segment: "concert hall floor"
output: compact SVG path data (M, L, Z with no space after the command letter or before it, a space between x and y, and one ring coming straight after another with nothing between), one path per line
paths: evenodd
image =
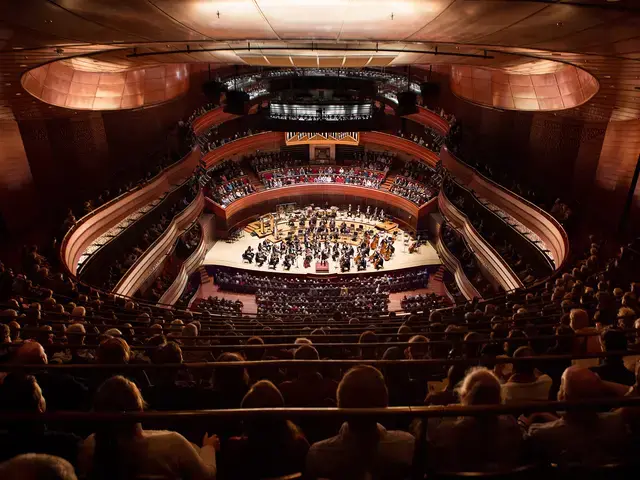
M204 265L215 265L255 271L274 272L273 268L268 270L266 262L262 267L258 267L255 262L250 264L242 261L242 255L250 244L256 250L260 239L246 234L242 238L234 243L227 243L222 240L216 242L206 255ZM400 239L395 242L395 253L389 261L384 263L384 267L378 272L397 270L425 265L438 265L442 263L433 246L429 243L420 247L419 252L409 253L407 248ZM298 267L294 264L289 271L285 271L281 260L275 271L281 273L300 274L309 273L316 274L316 258L308 269L303 268L302 256L298 256ZM329 259L329 274L340 273L338 263ZM367 273L376 271L373 266L368 265L366 271L358 272L352 262L351 271L343 274Z

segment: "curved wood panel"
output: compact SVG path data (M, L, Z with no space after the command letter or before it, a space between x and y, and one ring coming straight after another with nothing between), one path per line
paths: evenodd
M431 128L435 130L442 135L445 136L449 133L450 126L447 120L446 120L436 113L424 107L418 106L418 113L405 116L409 119L415 122Z
M78 220L65 236L61 244L61 263L71 275L76 275L78 262L88 246L92 244L94 240L135 211L157 198L191 174L198 164L201 156L199 147L197 146L181 160L161 172L153 179L145 185L125 193L109 201Z
M199 136L213 127L221 124L225 122L240 117L237 115L224 112L222 105L196 118L192 123L192 128L196 136Z
M486 177L473 168L465 164L453 155L447 148L443 146L440 156L444 167L457 178L459 182L491 202L516 219L526 227L539 236L553 257L555 270L560 269L569 256L569 240L565 230L553 216L532 203L491 180Z
M208 169L232 156L244 154L251 151L270 146L279 148L285 141L284 132L273 132L269 131L237 139L212 150L203 156L203 162L207 165L204 167Z
M168 253L173 251L173 247L178 237L184 233L184 229L191 225L196 218L201 214L205 203L203 190L200 190L197 196L185 210L172 219L171 223L155 242L141 255L120 280L113 290L114 294L129 296L133 296L141 286L150 273L155 269Z
M440 221L435 225L436 231L435 239L436 239L434 247L440 258L445 266L453 275L457 285L463 295L468 300L472 300L475 296L482 301L482 297L465 274L461 264L457 257L450 252L442 240L441 235L442 217L439 217Z
M488 277L492 279L494 285L499 284L506 292L524 286L516 274L492 246L488 244L472 225L467 216L456 207L446 196L443 190L441 190L438 197L438 203L440 211L451 224L455 226L473 248L473 252L477 259L479 264L483 266Z
M370 143L384 146L392 149L401 151L410 155L422 161L435 168L439 158L437 154L426 148L408 139L385 133L372 131L373 132L360 132L360 142L365 144Z
M527 111L553 111L574 108L586 102L596 94L600 87L597 79L586 71L576 66L556 63L552 66L555 71L539 73L533 72L519 73L473 66L451 65L450 87L453 93L459 97L476 104L508 110Z
M83 66L76 64L83 59L77 58L69 60L62 60L42 65L25 73L21 80L23 88L33 96L46 103L60 107L79 110L121 110L153 106L173 99L187 92L190 84L190 67L185 63L160 65L124 71L87 71Z
M159 300L157 306L162 307L169 305L173 305L180 297L187 284L189 276L199 268L202 264L207 253L214 242L212 240L214 235L213 228L213 216L209 214L203 214L197 219L202 228L202 236L198 245L194 251L183 263L175 279Z
M389 215L405 223L413 229L417 228L421 219L426 219L428 215L437 209L437 196L420 207L408 200L386 191L357 186L350 186L335 184L319 184L311 183L290 186L257 192L237 200L224 208L207 197L208 208L217 216L219 228L229 230L256 216L275 211L276 205L284 203L296 203L300 205L306 205L310 204L323 205L327 203L331 205L370 205L374 207L384 208Z

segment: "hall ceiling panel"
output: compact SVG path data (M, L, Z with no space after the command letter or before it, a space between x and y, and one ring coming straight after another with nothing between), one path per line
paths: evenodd
M10 18L12 23L29 28L36 26L38 31L45 35L50 35L54 37L45 45L53 45L84 42L99 43L110 43L116 41L138 41L145 40L145 38L122 30L109 28L79 17L51 2L36 0L21 0L19 1L6 1L0 2L0 18L6 19Z
M370 39L403 40L426 25L447 9L454 0L408 0L391 2L384 0L351 0L346 11L340 39Z
M165 13L181 23L201 34L212 39L223 39L227 40L238 39L242 40L249 39L278 39L277 35L269 25L256 5L252 0L149 0Z
M611 45L620 42L636 37L640 34L640 18L628 15L626 15L622 18L618 18L614 21L599 25L580 31L571 33L561 37L532 44L535 48L555 50L576 51L594 51L600 48L603 52L611 50L612 52L621 53L611 48Z
M406 39L412 41L470 42L485 36L492 34L548 7L543 4L532 2L520 2L457 0L433 21Z
M177 40L181 39L193 41L206 39L206 37L183 25L169 16L149 2L141 1L113 2L115 0L93 0L89 1L67 0L53 0L54 3L83 18L112 29L126 32L144 38L155 41L163 41L169 39Z
M266 20L282 39L295 38L324 39L335 39L339 37L348 6L350 0L325 0L321 2L317 1L301 0L293 3L285 0L256 0L256 3Z
M604 24L611 21L621 20L625 17L625 13L617 11L600 9L582 9L578 12L572 5L548 5L544 9L509 26L495 33L476 39L482 43L494 45L508 45L531 46L537 43L554 39L560 39L570 34Z

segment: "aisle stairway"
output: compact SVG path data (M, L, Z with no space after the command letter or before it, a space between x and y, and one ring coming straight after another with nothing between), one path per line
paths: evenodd
M381 184L380 189L382 190L389 191L391 187L394 182L397 175L397 173L395 173L389 172L386 177L384 182Z
M201 277L201 284L203 285L212 281L212 279L208 274L205 267L204 266L200 266L199 268L199 272Z
M248 159L249 158L243 158L240 162L240 166L252 185L256 192L259 192L265 190L265 186L260 179L253 169Z

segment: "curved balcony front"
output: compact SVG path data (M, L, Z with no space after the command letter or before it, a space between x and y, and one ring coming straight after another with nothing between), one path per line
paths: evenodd
M202 264L207 253L213 244L214 226L214 216L209 214L202 214L197 220L202 228L202 234L200 242L196 248L187 259L183 262L175 279L159 300L158 307L164 307L175 304L180 297L186 286L190 275L198 269Z
M181 183L191 174L198 164L200 157L200 149L196 146L181 160L166 168L147 183L121 195L109 201L78 220L65 236L61 245L61 263L71 275L77 275L79 260L93 242L104 233L133 213L171 189L173 185Z
M206 153L202 159L205 164L205 168L209 169L221 162L237 155L244 155L254 150L269 148L278 149L285 144L285 136L284 132L274 132L270 131L255 134L240 138L229 142Z
M223 111L223 106L220 106L207 112L193 120L192 124L192 128L196 136L199 136L216 126L228 121L239 117L238 115L227 113Z
M201 189L192 202L179 214L174 217L169 225L165 230L135 262L122 277L113 290L114 294L126 296L133 296L140 288L150 273L154 271L164 259L168 253L172 251L174 245L177 240L202 212L205 201L204 193Z
M482 297L478 291L473 285L465 273L460 262L455 255L450 252L442 240L441 233L442 221L437 221L435 226L436 230L435 243L435 249L446 268L452 273L459 289L467 300L471 300L475 297L482 301Z
M439 160L438 154L406 138L382 132L372 131L370 132L360 132L360 142L363 144L373 144L378 145L403 152L425 163L434 168Z
M555 271L560 269L569 256L569 241L566 231L554 217L531 202L510 191L481 174L477 170L461 161L444 146L440 154L443 165L460 183L497 206L506 213L514 218L528 229L538 236L551 255Z
M433 129L445 137L449 133L450 125L448 121L438 114L422 106L418 106L418 113L413 114L406 116L407 119Z
M441 213L461 234L472 248L479 264L483 266L488 280L495 286L500 285L506 292L524 286L524 285L517 275L492 246L488 244L473 226L466 215L462 212L449 200L441 188L438 198L438 205Z

